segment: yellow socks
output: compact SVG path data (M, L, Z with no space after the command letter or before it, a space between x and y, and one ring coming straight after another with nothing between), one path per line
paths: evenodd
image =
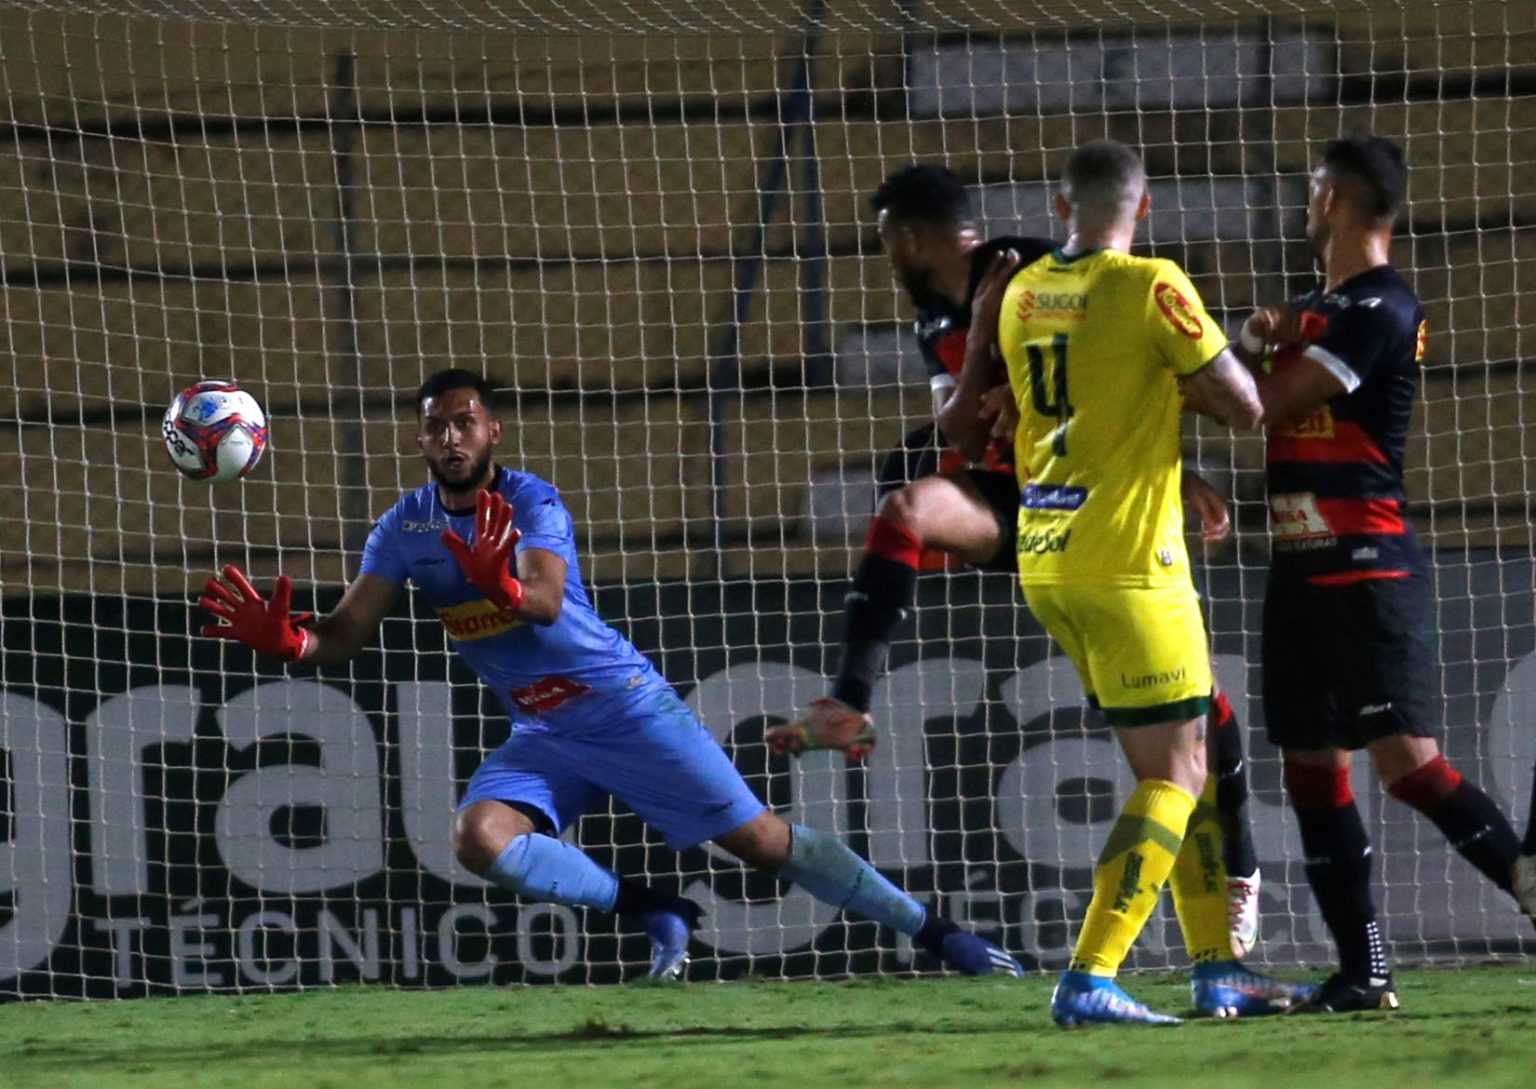
M1214 775L1209 777L1187 826L1185 837L1169 879L1174 905L1191 963L1198 964L1232 959L1226 887L1226 874L1222 857L1222 840L1216 806L1217 779Z
M1173 869L1197 799L1172 782L1155 780L1140 781L1118 818L1095 870L1094 893L1073 954L1070 969L1112 978L1155 908L1160 891Z

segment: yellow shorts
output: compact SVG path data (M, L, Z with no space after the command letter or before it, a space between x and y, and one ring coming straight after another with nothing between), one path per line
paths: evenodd
M1213 689L1207 631L1194 587L1187 584L1134 588L1086 584L1024 585L1025 596L1031 610L1074 664L1091 703L1101 708L1111 726L1130 726L1187 720L1208 711Z

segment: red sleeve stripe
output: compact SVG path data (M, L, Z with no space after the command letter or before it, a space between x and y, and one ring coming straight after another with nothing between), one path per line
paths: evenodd
M1277 433L1269 437L1266 450L1267 462L1347 463L1390 464L1387 456L1365 430L1356 423L1336 420L1333 424L1333 435L1301 437Z
M1384 535L1400 535L1406 532L1406 525L1401 514L1401 503L1395 499L1332 499L1318 498L1315 504L1332 534L1337 536Z
M1305 580L1311 585L1324 587L1350 585L1371 581L1391 579L1405 579L1411 577L1411 572L1404 570L1380 570L1378 571L1356 571L1310 576Z

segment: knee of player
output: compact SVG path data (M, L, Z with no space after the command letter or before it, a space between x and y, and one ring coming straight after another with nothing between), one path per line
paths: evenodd
M718 845L755 870L770 875L777 874L788 861L792 835L790 826L782 819L768 810L756 818L716 839Z
M885 495L881 500L878 509L878 516L883 519L903 526L919 537L923 537L921 522L921 511L914 485L908 485Z
M478 875L484 875L510 843L520 834L528 834L523 830L506 827L506 821L482 803L465 808L457 815L452 832L451 845L456 858L465 868Z

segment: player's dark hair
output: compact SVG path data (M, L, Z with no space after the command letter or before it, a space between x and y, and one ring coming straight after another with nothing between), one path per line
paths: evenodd
M1061 182L1064 195L1073 205L1106 208L1120 207L1138 198L1145 185L1145 174L1141 159L1132 149L1114 140L1100 139L1082 144L1071 153L1063 168Z
M973 224L974 216L969 192L951 171L939 165L919 163L904 167L890 174L869 199L873 212L885 214L888 222L909 225L956 229Z
M434 373L425 380L419 389L416 400L418 416L426 399L439 397L453 389L474 389L483 407L490 411L494 409L494 387L485 377L461 368L447 368Z
M1323 164L1331 177L1352 179L1359 184L1359 191L1364 198L1362 210L1377 220L1389 220L1395 216L1405 197L1407 185L1407 170L1403 151L1397 144L1385 138L1367 135L1330 140L1324 147Z

